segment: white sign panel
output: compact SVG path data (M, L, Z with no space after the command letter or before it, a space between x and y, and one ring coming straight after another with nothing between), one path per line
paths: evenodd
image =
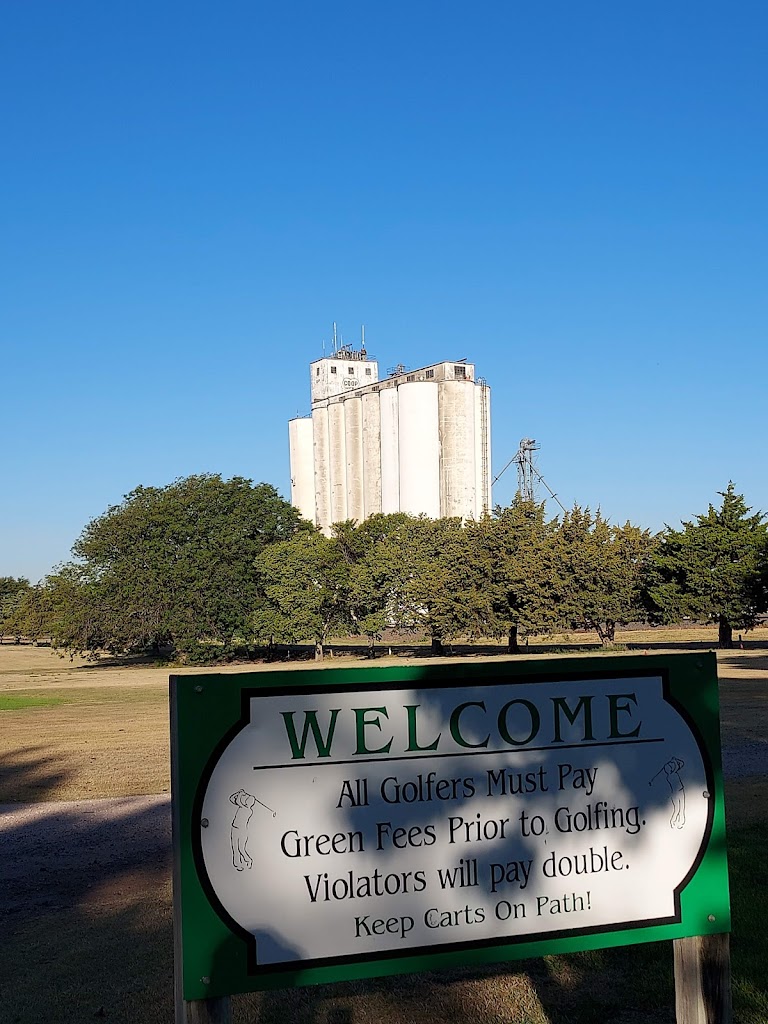
M665 697L662 679L656 676L578 681L411 688L299 691L266 696L249 690L247 717L212 764L202 795L200 833L201 871L225 915L255 940L258 965L299 965L303 962L413 951L468 942L500 942L678 921L680 891L701 857L711 818L708 776L699 744L683 712Z

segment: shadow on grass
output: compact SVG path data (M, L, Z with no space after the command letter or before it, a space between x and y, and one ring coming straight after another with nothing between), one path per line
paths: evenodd
M170 811L167 797L0 805L0 827L3 856L0 865L0 926L3 938L3 955L0 959L0 990L3 994L3 1020L24 1024L28 1021L64 1022L85 1020L102 1014L115 1021L172 1021L172 932L170 902ZM15 751L0 767L0 782L5 799L16 791L35 791L42 800L70 775L38 746Z
M768 654L768 646L756 643L752 646L744 645L744 650L738 654L732 654L720 652L718 661L722 674L727 674L728 670L754 671L761 674L765 671Z
M56 758L47 753L49 748L42 744L19 748L6 754L0 763L0 805L13 802L21 792L34 794L35 799L43 799L69 779L73 773L60 765Z
M133 653L121 655L100 654L83 664L74 667L72 671L85 673L95 670L101 670L105 668L145 668L164 667L171 662L165 657L149 653ZM60 652L60 656L67 657Z
M608 1021L638 1024L672 1024L674 1017L671 945L559 956L510 964L468 968L267 994L235 1000L235 1024L281 1024L285 1021L308 1024L337 1020L357 1024L377 1020L390 1024L409 1024L415 1020L437 1024L603 1024Z
M130 800L28 805L0 809L3 858L0 910L4 954L0 964L0 989L3 993L4 1020L21 1024L43 1020L51 1024L97 1019L154 1024L173 1021L169 810L167 799ZM604 1024L663 1024L675 1020L671 943L658 943L517 962L236 997L233 1002L236 1024L405 1024L417 1019L423 1024ZM768 918L768 860L764 855L768 830L763 823L732 831L730 842L734 922L733 955L736 1020L748 1024L768 1022L768 987L764 967L768 954L765 923ZM33 776L40 789L59 783L62 774L39 749L29 748L3 769Z
M74 671L86 673L107 668L171 668L189 665L214 667L226 664L266 664L290 662L315 662L314 644L284 644L272 648L252 646L229 652L225 657L188 661L181 657L176 659L169 649L160 656L153 654L102 655L87 663L76 667ZM548 643L542 639L529 646L522 644L516 657L561 656L572 654L586 654L626 652L686 652L711 651L717 649L714 640L690 640L628 641L619 632L614 646L604 648L595 636L576 634L570 641ZM341 658L369 661L389 657L408 659L431 659L436 655L429 642L416 638L380 641L372 650L366 642L359 642L354 638L331 640L326 645L325 663ZM494 658L510 656L506 643L445 643L438 657ZM740 647L759 656L768 656L768 644L762 640L744 640ZM731 658L720 653L720 665L745 668L744 656Z

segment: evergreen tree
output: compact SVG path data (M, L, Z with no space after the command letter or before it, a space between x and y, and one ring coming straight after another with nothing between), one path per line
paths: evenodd
M644 568L653 544L650 533L628 523L621 527L612 526L604 519L599 511L593 516L590 510L576 506L564 516L555 538L555 554L553 560L553 577L558 615L565 627L595 630L604 646L614 642L616 625L631 622L643 617L642 586Z
M475 603L482 607L482 636L506 637L509 653L519 652L519 639L548 631L556 622L552 573L554 522L545 521L544 505L525 501L517 494L509 508L496 507L493 517L485 517L466 526L470 549L479 563L473 575L480 592Z
M733 483L729 482L726 492L718 492L723 502L718 510L710 503L708 512L682 524L681 531L666 527L651 561L647 584L647 601L652 620L659 622L677 622L686 617L718 623L719 645L725 648L733 645L733 628L748 630L754 626L757 616L768 609L768 537L764 514L751 514L742 494L736 494Z

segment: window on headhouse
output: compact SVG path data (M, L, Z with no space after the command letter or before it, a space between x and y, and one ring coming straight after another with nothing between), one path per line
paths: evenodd
M365 369L365 375L370 376L371 376L371 368L369 367Z
M337 372L337 367L335 366L331 366L331 372L332 374L336 374Z
M316 376L319 376L320 374L320 367L317 367L316 370Z
M463 365L454 365L454 379L466 379L466 367Z
M353 375L354 373L354 368L351 366L349 366L348 369L348 373L349 375Z

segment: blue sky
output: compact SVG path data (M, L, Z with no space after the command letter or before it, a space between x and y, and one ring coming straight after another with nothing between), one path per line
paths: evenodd
M0 38L3 172L0 205L3 485L0 495L0 573L39 578L64 558L84 525L133 488L204 471L268 481L289 496L287 419L308 410L308 367L337 320L346 341L356 341L365 322L368 347L384 367L467 357L492 386L493 468L497 473L527 435L540 441L539 469L564 502L600 506L608 517L657 529L704 510L731 478L753 507L768 509L766 405L768 238L768 7L763 3L360 3L15 1L4 5ZM517 482L511 469L495 487L494 501L509 502Z

